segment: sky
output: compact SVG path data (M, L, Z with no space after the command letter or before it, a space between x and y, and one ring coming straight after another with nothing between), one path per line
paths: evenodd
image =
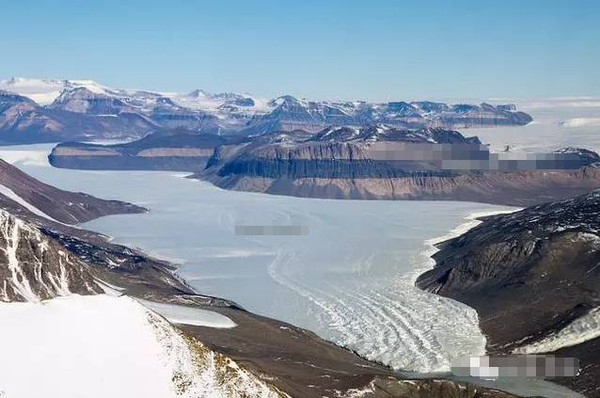
M289 94L312 99L360 99L380 101L455 98L527 98L600 95L600 1L596 0L450 0L444 1L354 0L236 0L204 1L182 0L157 1L145 0L5 0L0 7L0 78L25 77L91 79L113 87L185 92L197 88L213 92L232 91L252 93L266 97Z

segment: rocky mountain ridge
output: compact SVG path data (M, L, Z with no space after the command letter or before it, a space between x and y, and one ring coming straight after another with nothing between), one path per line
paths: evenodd
M44 183L26 174L16 167L0 159L0 202L8 200L16 201L34 211L41 213L59 222L70 224L76 224L88 221L105 215L139 213L148 211L142 207L116 200L105 200L83 193L62 190Z
M328 126L362 126L381 123L403 128L441 127L446 128L491 127L505 125L524 125L532 120L529 115L517 111L513 105L495 106L485 103L479 105L463 104L450 105L428 101L371 103L363 101L348 102L314 101L300 99L287 95L269 101L245 94L229 93L211 94L198 90L185 94L109 88L91 81L45 80L14 78L0 81L0 138L0 142L16 143L125 138L139 138L159 128L182 128L212 134L232 134L246 136L276 131L289 131L300 129L315 133Z
M315 134L302 130L273 132L251 137L216 136L184 130L167 131L149 135L143 139L125 144L107 145L68 143L57 145L49 156L50 163L56 167L92 169L132 169L194 171L194 177L207 180L222 188L293 196L342 199L435 200L461 200L520 206L525 206L585 193L600 187L599 155L592 151L571 147L544 154L491 153L476 137L466 137L456 131L437 128L401 129L386 125L373 125L359 128L348 126L326 128Z
M478 311L481 326L488 339L488 349L495 353L528 352L556 353L563 356L580 358L582 371L578 377L557 381L587 396L598 396L600 392L597 381L600 376L600 336L586 332L586 324L579 321L593 316L600 303L600 190L571 199L542 204L513 213L486 218L483 223L462 235L439 245L440 251L433 256L437 266L419 277L416 284L424 289L465 303ZM569 336L560 343L554 336L564 335L568 330ZM578 333L587 333L588 338L579 339ZM545 345L539 343L550 340L556 343ZM569 327L575 322L579 323L579 327ZM592 321L589 327L596 327Z
M347 199L377 199L460 200L522 206L584 193L600 187L600 171L597 167L600 157L594 152L576 148L564 148L548 154L527 154L515 157L511 154L493 154L475 137L465 137L457 131L434 128L407 130L381 125L358 128L349 127L329 128L313 135L296 133L265 134L245 143L217 147L205 170L196 174L197 178L205 179L222 188L293 196Z
M100 286L96 283L88 265L69 253L34 227L4 210L0 210L0 245L3 249L1 254L0 265L0 301L5 302L32 301L38 301L71 294L98 294L103 292Z
M243 142L244 137L226 136L221 136L210 134L203 134L180 128L172 130L160 130L139 140L127 143L107 145L68 142L57 145L49 156L49 161L53 166L63 168L98 170L161 170L199 172L205 168L207 162L213 154L215 148L219 146Z

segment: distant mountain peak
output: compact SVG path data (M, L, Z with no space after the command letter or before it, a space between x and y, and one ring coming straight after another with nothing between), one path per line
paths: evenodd
M187 94L186 96L192 98L210 98L211 96L209 93L201 89L195 89Z

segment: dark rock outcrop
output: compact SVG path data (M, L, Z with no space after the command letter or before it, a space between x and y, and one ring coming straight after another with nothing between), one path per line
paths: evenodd
M147 211L144 208L117 200L105 200L83 193L62 190L44 183L28 175L17 168L0 159L0 189L9 189L18 197L49 216L58 221L69 224L75 224L85 222L103 216L114 214L141 213ZM4 201L5 195L0 195L0 201Z
M216 148L204 171L196 174L197 178L205 179L223 188L295 196L346 199L367 199L462 200L521 206L529 205L585 193L600 187L600 170L596 166L600 158L595 152L574 148L566 148L550 154L544 154L524 160L514 160L493 154L474 137L467 138L455 131L440 129L403 130L387 126L372 126L363 128L343 127L329 128L312 135L306 132L273 133L260 136L238 145L224 145Z
M52 166L63 168L105 170L163 170L196 172L204 169L208 160L212 155L216 147L227 144L241 142L243 138L220 136L209 134L201 134L185 129L180 128L172 130L160 130L137 141L121 144L103 145L67 142L60 144L54 148L49 156L49 161Z
M104 292L95 281L89 266L76 256L65 250L63 246L45 235L34 226L12 215L4 210L0 210L0 302L38 301L71 294L95 294Z
M490 217L481 224L461 236L441 244L440 249L433 257L436 262L435 268L418 277L417 285L421 288L463 302L476 309L480 317L480 324L488 339L488 350L497 353L508 353L553 335L570 323L600 306L600 190L572 199L535 206L515 213ZM600 377L600 338L558 350L557 354L579 357L583 369L577 378L557 380L589 396L599 396L597 381Z

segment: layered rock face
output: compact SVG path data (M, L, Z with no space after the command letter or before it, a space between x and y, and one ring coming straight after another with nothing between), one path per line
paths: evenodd
M572 199L540 205L507 215L493 216L463 235L440 245L440 251L433 256L436 262L435 268L419 277L417 285L426 290L464 302L478 311L482 329L488 337L488 349L494 352L556 352L561 355L578 357L582 362L582 373L577 378L558 381L590 396L598 396L597 380L600 376L600 349L595 313L600 306L600 190Z
M326 129L316 134L294 132L262 135L247 143L217 147L205 170L196 175L223 188L295 196L346 199L372 199L461 200L523 206L585 193L600 187L600 173L596 165L600 158L593 152L570 147L550 154L541 154L523 160L491 154L475 137L465 137L455 131L440 129L402 130L387 126L373 126L360 129L347 127Z
M447 175L442 166L443 157L454 149L461 148L468 157L481 157L489 155L476 138L465 138L458 132L440 129L402 130L380 125L361 129L347 127L326 129L314 135L304 132L281 133L265 134L237 148L217 148L214 157L208 162L207 167L220 167L217 173L220 177L231 175L240 175L253 177L294 179L307 178L390 178L406 176L416 173L423 175Z
M134 142L112 145L65 143L55 147L48 159L53 166L78 169L139 170L171 170L196 172L195 177L210 181L221 188L292 196L345 199L426 200L457 200L523 206L579 195L600 187L599 156L595 152L571 147L546 154L491 153L476 137L466 137L456 131L437 128L415 129L399 129L385 124L365 127L330 127L314 133L301 130L268 133L253 137L218 136L181 129L160 131Z
M244 138L218 136L211 134L201 134L188 130L179 128L174 130L162 130L130 143L110 145L101 145L78 143L66 143L60 144L54 148L49 156L49 161L53 166L62 168L106 170L154 170L187 171L194 172L203 170L216 147L227 144L241 142Z
M600 170L594 167L585 167L579 170L549 171L531 171L504 173L498 172L475 173L446 176L433 175L387 178L303 178L291 179L256 177L237 175L220 176L206 173L197 174L196 177L209 181L222 188L227 189L280 195L317 198L375 200L449 200L477 202L522 207L541 203L551 200L558 200L585 193L600 188Z

